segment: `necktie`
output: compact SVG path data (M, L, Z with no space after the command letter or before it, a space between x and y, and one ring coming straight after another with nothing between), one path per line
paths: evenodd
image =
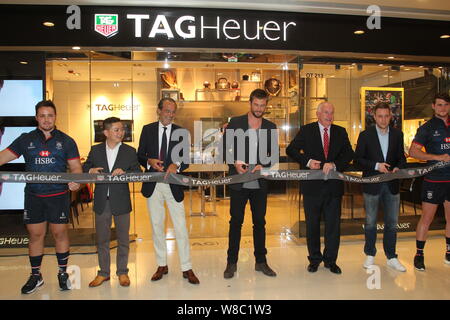
M329 145L329 141L328 128L324 128L323 143L325 159L326 158L328 157Z
M160 149L159 160L161 160L164 162L165 162L167 147L167 137L166 133L167 127L163 127L164 129L164 131L162 137L161 147Z

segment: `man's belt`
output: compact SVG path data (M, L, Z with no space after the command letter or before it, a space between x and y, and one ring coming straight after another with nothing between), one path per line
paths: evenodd
M450 162L442 162L442 161L429 166L416 168L402 169L394 173L380 174L368 177L362 177L335 171L331 171L326 175L320 170L269 170L265 169L253 173L247 172L247 173L209 179L204 179L170 173L166 178L166 173L159 172L133 173L128 173L120 175L104 174L91 174L85 173L81 174L65 173L47 173L25 172L0 172L0 183L67 183L71 182L84 183L110 183L151 182L175 184L185 186L203 186L224 185L249 182L257 179L278 180L303 181L316 180L341 180L356 183L378 183L390 181L398 179L406 179L420 177L434 170L450 166Z

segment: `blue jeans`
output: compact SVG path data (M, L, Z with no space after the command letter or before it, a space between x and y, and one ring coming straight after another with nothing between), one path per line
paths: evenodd
M394 195L390 191L387 183L382 183L379 194L375 195L365 193L363 194L364 198L366 215L365 230L365 244L364 251L366 255L375 256L376 254L377 224L377 216L379 204L381 202L383 206L384 217L383 244L384 251L388 259L395 258L397 257L396 251L397 229L400 199L399 193Z

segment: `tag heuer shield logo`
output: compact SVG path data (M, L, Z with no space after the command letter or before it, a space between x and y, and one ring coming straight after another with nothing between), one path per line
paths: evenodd
M95 14L95 31L101 34L106 37L111 37L118 33L118 15L116 14Z

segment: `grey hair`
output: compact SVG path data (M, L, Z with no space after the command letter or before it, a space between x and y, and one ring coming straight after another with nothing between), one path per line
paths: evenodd
M333 105L328 101L324 101L320 103L317 107L317 112L322 112L322 108L325 104L329 104Z

